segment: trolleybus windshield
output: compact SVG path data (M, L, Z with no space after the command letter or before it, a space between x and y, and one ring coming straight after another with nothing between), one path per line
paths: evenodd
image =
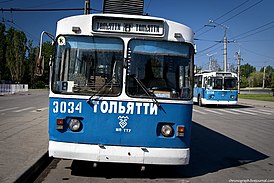
M138 78L153 95L157 98L190 99L192 95L192 91L191 56L191 48L192 48L189 44L178 42L159 41L149 40L142 40L134 39L129 42L128 51L129 60L126 87L126 91L129 96L134 97L148 97L140 85L138 84L134 78Z
M235 77L209 77L207 80L207 86L206 84L207 89L214 89L223 90L221 89L228 90L236 90L237 84L237 78Z
M224 89L227 90L237 90L237 78L235 77L224 77Z
M122 85L122 80L123 48L123 40L116 38L111 38L79 36L59 36L57 39L56 53L53 70L52 87L52 91L56 93L81 94L90 94L88 95L98 94L106 96L116 96L121 93Z

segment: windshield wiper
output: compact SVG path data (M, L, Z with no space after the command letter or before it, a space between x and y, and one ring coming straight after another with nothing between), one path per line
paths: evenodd
M154 103L158 106L156 107L160 107L160 105L155 96L156 95L151 95L149 91L142 81L138 78L137 77L136 75L130 75L131 78L132 76L141 87L143 90L147 95L148 96L152 99L153 103Z
M110 81L102 85L97 92L96 92L92 95L91 95L87 101L87 103L90 103L90 100L95 96L100 93L102 89L114 81L112 80L115 78L111 78ZM111 86L109 90L112 90L112 83L111 85Z
M115 76L116 73L115 73L117 62L118 61L115 61L113 67L112 72L112 76L109 82L106 83L100 88L99 89L97 92L90 96L88 100L87 99L87 103L90 103L90 100L96 95L100 93L100 92L103 88L111 83L111 85L109 91L112 91L113 89L113 84L115 81L114 82Z

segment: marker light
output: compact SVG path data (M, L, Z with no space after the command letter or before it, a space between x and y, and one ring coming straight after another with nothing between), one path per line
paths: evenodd
M77 119L74 118L70 119L69 124L69 128L70 130L75 132L80 130L81 126L81 122Z
M185 132L185 127L181 125L182 126L177 126L177 134L175 135L183 137Z
M64 120L62 119L57 119L56 122L56 128L57 130L61 130L64 129Z
M183 37L181 33L174 33L174 37L177 38L182 38Z
M81 28L79 27L74 27L73 25L72 30L73 32L77 34L81 33Z
M166 137L170 137L173 136L173 128L169 125L163 125L161 129L161 134Z

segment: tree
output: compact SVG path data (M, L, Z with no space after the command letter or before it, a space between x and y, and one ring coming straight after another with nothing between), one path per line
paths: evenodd
M8 78L8 73L6 68L5 59L5 33L4 35L5 31L5 25L1 23L0 24L0 43L1 41L0 48L0 80L7 80Z
M25 62L25 71L23 77L23 82L26 83L30 84L30 88L37 79L34 74L35 68L35 60L36 56L38 53L38 47L35 47L35 49L32 45L32 41L28 41L27 51L27 55L28 55Z
M27 39L25 33L20 31L15 30L14 28L10 28L7 32L6 37L6 54L5 52L6 60L6 64L10 72L12 81L15 82L20 82L22 78L24 70L23 65L24 59L25 61L26 49L26 43Z
M261 72L256 71L256 72L251 73L249 79L250 83L250 87L262 87L263 81L263 73Z
M45 42L44 44L43 42L42 49L42 54L44 57L44 71L43 76L41 76L40 80L47 84L49 83L49 62L54 52L54 46L49 42Z
M247 78L244 76L242 77L241 78L240 83L240 87L243 88L248 87L249 83Z
M241 73L241 77L246 77L247 79L250 75L252 73L256 71L256 68L255 67L250 65L251 64L246 63L248 64L242 65L240 67Z
M271 88L273 88L274 90L274 70L272 73Z

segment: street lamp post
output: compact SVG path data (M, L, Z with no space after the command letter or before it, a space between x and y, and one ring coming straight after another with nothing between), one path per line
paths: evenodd
M214 24L223 28L224 30L224 36L223 40L224 46L224 54L223 69L225 73L227 70L227 42L226 31L229 27L225 25L217 23L212 20L209 20L209 24Z

